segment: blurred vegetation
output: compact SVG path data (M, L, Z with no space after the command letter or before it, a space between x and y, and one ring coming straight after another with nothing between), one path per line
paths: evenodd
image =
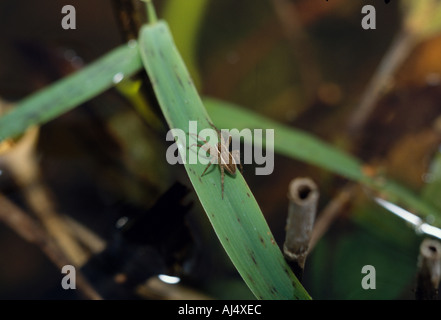
M156 1L159 13L169 22L178 46L202 94L239 105L268 118L310 133L357 156L375 171L393 178L422 197L439 210L439 165L441 77L441 40L432 26L423 29L424 36L409 49L409 54L388 83L388 90L378 100L360 132L352 135L349 122L375 70L400 31L403 17L399 2L336 0L326 2L318 0L296 0L282 16L276 1L230 0L219 1L187 0L195 3L184 6L180 0ZM85 246L90 259L82 269L97 289L110 288L107 297L143 298L164 298L179 290L175 286L160 292L151 282L160 272L181 276L180 286L189 289L183 297L199 296L226 299L253 298L222 250L181 167L168 165L165 160L165 128L155 128L143 121L131 103L116 90L110 90L41 127L35 153L42 181L50 191L54 206L60 214L76 220L105 243L107 249L94 251L88 242ZM313 299L413 299L419 245L423 238L404 222L375 204L363 188L357 186L349 202L342 206L338 215L312 252L306 264L303 283ZM0 62L0 98L12 103L82 67L127 40L119 29L114 7L107 1L76 1L78 30L65 31L60 27L62 2L15 0L0 3ZM0 298L80 298L79 294L60 290L61 274L36 247L29 245L7 227L0 225L0 252L3 258L0 267ZM244 176L263 212L279 246L283 241L288 201L286 195L290 179L307 175L315 180L321 191L319 214L348 185L345 179L315 166L276 155L275 170L271 176L255 176L252 166L245 167ZM0 167L0 191L9 199L29 213L34 212L15 174L6 167ZM372 3L377 9L377 30L361 29L361 6ZM361 268L367 264L375 266L377 273L377 290L363 290ZM145 228L115 227L124 217ZM103 261L115 262L107 272L96 275L103 267ZM162 115L151 98L150 107L159 119ZM152 97L145 83L142 90L146 97ZM121 273L130 279L121 282L118 277ZM297 21L293 27L285 21ZM180 222L169 226L173 219ZM144 289L135 291L141 283ZM152 222L155 213L159 218Z

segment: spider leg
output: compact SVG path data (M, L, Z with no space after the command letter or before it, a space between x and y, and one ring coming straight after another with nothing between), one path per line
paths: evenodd
M200 144L192 144L190 147L195 145L199 147L201 147L207 152L211 154L210 150L215 147L212 145L205 139L196 134L190 133L188 134L194 136L199 140L204 142L205 143L204 145Z
M228 151L229 149L229 147L231 143L231 138L232 138L230 134L228 137L229 138L226 138L220 134L220 141L222 148L222 150L224 150Z
M219 142L223 142L226 146L228 150L229 143L227 142L229 141L225 141L222 135L222 131L217 128L212 122L208 120L208 121L210 125L217 133L219 138Z
M193 144L188 147L188 149L189 149L194 146L196 146L202 148L211 155L208 156L201 155L197 152L199 151L192 151L196 153L197 154L199 154L197 155L206 159L210 159L210 161L213 157L212 158L211 154L210 147L204 146L206 145L198 144ZM208 147L208 151L207 149Z
M211 127L217 131L219 134L220 132L220 131L212 122L208 120L209 123Z
M240 160L240 151L238 150L233 150L231 153L236 163L237 164L239 165L241 173L243 173L243 167Z
M211 166L212 162L209 162L201 176L201 177L204 176L204 175L209 167Z
M224 199L224 168L221 164L220 166L221 174L221 183L222 195L222 199Z
M205 141L207 140L203 138L198 135L193 133L189 133L189 135L195 136L198 140L202 141L207 144L209 142Z
M211 145L207 144L209 143L203 144L195 144L197 143L190 145L189 149L190 148L194 146L200 147L201 148L205 151L209 153L211 156Z

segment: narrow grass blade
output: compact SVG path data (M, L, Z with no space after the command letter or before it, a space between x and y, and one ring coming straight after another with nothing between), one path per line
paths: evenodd
M305 290L295 277L287 265L249 188L240 173L233 177L226 175L225 180L225 190L224 199L221 198L221 177L218 169L209 171L205 176L200 177L206 165L200 163L192 164L186 162L185 168L197 194L215 231L228 255L244 280L258 299L306 299L310 298ZM143 62L152 83L161 108L170 127L189 133L189 121L197 121L198 129L210 128L208 116L186 68L176 48L166 23L159 21L141 28L139 43ZM180 137L177 141L182 158L186 159L185 151L191 142L188 135L184 138Z
M132 41L129 45L124 45L115 49L82 70L72 75L62 79L48 87L27 97L18 103L16 107L0 118L0 141L10 137L14 137L19 135L25 131L29 126L45 123L81 104L110 88L125 77L129 76L142 69L142 64L139 55L138 47L136 42Z
M361 183L386 198L391 202L404 206L411 211L413 210L423 218L435 218L434 225L441 226L441 215L439 211L431 205L403 186L382 176L369 176L364 173L363 165L359 160L347 153L303 131L289 127L263 117L231 103L207 98L204 103L210 115L218 125L224 128L236 128L240 130L244 128L275 129L274 151L291 158L307 162L347 178Z

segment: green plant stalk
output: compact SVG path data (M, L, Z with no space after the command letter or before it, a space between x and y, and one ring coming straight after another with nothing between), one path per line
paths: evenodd
M141 92L142 80L133 80L127 77L116 85L116 89L128 100L138 113L148 125L156 131L160 131L164 129L161 121L156 115L153 111L149 103Z
M168 22L169 27L173 35L175 43L192 78L196 88L200 88L202 84L198 70L196 53L199 31L203 22L204 14L210 2L207 0L192 0L190 5L188 1L176 0L168 0L163 11L163 19Z
M44 89L33 94L20 101L12 110L0 118L0 142L7 138L15 137L23 133L27 128L31 126L45 123L77 106L87 101L115 85L122 77L126 77L132 75L143 67L139 54L137 43L133 41L128 45L120 46L80 71L73 74L58 81Z
M201 203L220 241L238 271L256 297L260 299L310 299L309 295L298 281L286 263L280 250L276 243L257 203L242 176L238 173L234 178L227 175L225 179L225 188L224 199L221 198L221 179L219 170L211 170L205 176L201 178L205 165L199 163L191 164L187 162L185 168ZM184 133L189 133L189 121L197 121L198 129L210 128L208 116L187 70L176 48L166 22L159 21L145 26L141 29L139 42L142 59L153 86L161 108L170 128L181 129ZM187 159L181 150L186 150L190 143L177 139L182 158Z
M368 176L363 173L363 165L358 159L307 133L281 124L249 111L234 104L214 99L208 98L203 100L208 112L220 128L236 128L240 130L245 128L274 129L275 134L274 143L274 150L278 153L294 159L300 160L330 171L349 179L360 183L389 201L402 206L417 213L424 218L435 218L434 225L441 227L441 214L437 209L403 186L383 176ZM246 141L250 143L258 143L255 141Z

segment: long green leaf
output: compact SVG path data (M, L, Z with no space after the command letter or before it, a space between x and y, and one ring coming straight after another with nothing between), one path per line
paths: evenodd
M16 107L0 118L0 141L10 137L14 137L20 135L30 126L45 123L81 104L103 92L114 85L125 77L129 76L142 69L142 65L139 54L137 43L133 41L128 45L124 45L113 50L109 53L88 66L82 70L60 80L48 87L27 97L18 103Z
M292 128L271 120L249 111L234 104L214 99L206 98L204 103L210 115L221 128L236 128L240 130L244 128L274 129L275 134L274 145L274 150L279 153L288 157L306 162L328 170L347 178L361 183L385 197L391 202L401 204L411 210L415 210L420 216L428 218L435 218L434 225L441 226L441 215L439 211L430 204L425 201L403 186L382 176L374 177L368 176L363 173L362 164L359 160L347 153L303 131ZM252 143L259 143L255 141Z
M224 199L221 198L221 177L218 170L213 170L201 178L201 174L205 166L199 163L195 164L186 163L185 168L197 194L218 237L230 258L244 280L258 299L306 299L310 298L287 265L249 188L241 175L237 174L234 178L229 176L225 176L225 190ZM175 46L167 25L163 20L142 27L139 41L142 59L153 86L160 105L170 128L181 129L184 133L189 133L189 121L197 121L198 130L210 127L209 118L186 68ZM177 139L182 158L186 158L182 151L187 149L191 141Z

